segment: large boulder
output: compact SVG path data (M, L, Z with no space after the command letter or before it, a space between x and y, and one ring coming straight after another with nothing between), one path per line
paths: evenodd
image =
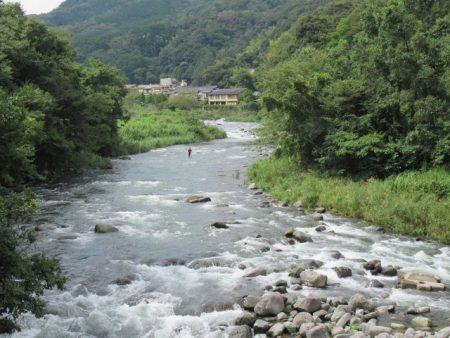
M244 298L243 301L242 306L243 304L244 309L253 310L255 306L258 302L259 301L259 297L250 295Z
M302 272L301 271L300 277L304 284L311 287L321 288L325 288L327 285L327 276L323 275L311 270L306 270Z
M118 232L119 230L115 227L111 225L107 224L96 224L94 229L95 233L107 233Z
M400 271L398 274L398 284L400 288L405 289L416 289L422 291L444 291L446 288L444 284L441 281L439 277L430 274L419 272L408 272Z
M202 196L194 195L195 196L191 196L186 199L186 202L191 203L203 203L210 202L211 200L211 198L206 196Z
M299 242L302 243L308 242L312 242L313 241L311 237L305 233L301 231L297 230L294 230L293 234L292 232L292 237Z
M294 308L299 311L304 312L312 313L321 309L321 307L322 303L320 298L310 297L305 297L307 298L302 298L298 299L296 303L294 304Z
M281 312L284 308L284 301L283 296L279 293L275 292L271 292L261 297L261 298L254 308L255 313L260 316L274 316Z

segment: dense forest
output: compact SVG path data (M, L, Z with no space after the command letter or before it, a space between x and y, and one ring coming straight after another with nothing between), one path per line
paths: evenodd
M0 333L15 328L11 319L26 310L39 315L43 313L43 303L39 298L45 289L63 285L64 279L61 275L57 261L34 250L31 244L35 241L34 228L17 226L18 222L26 222L36 208L32 193L27 187L30 183L39 182L95 162L102 162L102 157L111 155L117 143L117 119L122 116L122 98L124 94L124 80L118 71L96 60L90 60L87 68L74 61L75 51L68 43L41 23L25 17L18 5L0 3L0 216Z
M276 37L289 27L299 16L316 8L329 0L314 1L310 0L192 0L188 1L180 0L163 1L159 0L110 0L106 1L90 0L83 1L67 0L56 10L39 18L50 25L67 28L71 32L74 44L79 51L78 59L83 62L93 56L121 68L130 83L158 82L161 76L172 76L178 79L184 79L191 83L201 84L212 83L222 85L232 84L241 85L240 79L247 76L245 71L255 68L268 45L268 40ZM230 78L234 69L234 80Z
M273 130L277 130L279 152L298 156L304 166L335 174L356 177L384 177L404 171L449 166L450 160L450 2L443 0L426 1L416 0L382 0L376 1L338 1L327 5L313 14L301 18L270 47L260 71L260 84L265 105L269 110Z

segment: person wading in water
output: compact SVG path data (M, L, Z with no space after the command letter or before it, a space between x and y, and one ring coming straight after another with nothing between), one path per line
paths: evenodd
M188 150L188 157L191 157L192 150L190 147Z

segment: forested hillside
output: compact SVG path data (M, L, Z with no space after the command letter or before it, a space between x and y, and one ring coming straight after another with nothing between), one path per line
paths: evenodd
M280 151L300 158L303 165L331 173L349 176L383 177L408 170L423 169L450 165L450 2L443 0L426 1L418 0L382 0L376 1L338 1L327 5L311 15L302 18L287 32L271 45L260 73L260 88L264 94L264 103L271 112L272 129L278 130L278 142Z
M229 0L109 0L105 1L91 0L67 0L59 8L39 18L50 25L67 27L73 33L73 41L79 52L79 60L83 62L92 56L119 67L127 77L129 82L142 83L159 81L160 76L171 76L199 84L210 82L226 84L234 67L237 78L244 69L253 68L268 46L268 40L276 37L285 30L303 14L316 8L330 0ZM245 52L238 63L234 60L237 55Z

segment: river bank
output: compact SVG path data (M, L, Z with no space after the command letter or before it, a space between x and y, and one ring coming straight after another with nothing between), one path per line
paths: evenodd
M432 240L446 244L450 243L450 182L450 173L444 170L435 170L424 172L415 172L402 174L383 180L372 179L364 181L353 181L349 179L327 177L316 173L303 171L291 160L287 158L270 158L254 163L248 171L248 179L256 184L279 201L290 204L296 203L301 207L308 209L313 209L318 206L324 207L331 212L340 215L362 220L380 226L386 231L411 236L416 238Z

